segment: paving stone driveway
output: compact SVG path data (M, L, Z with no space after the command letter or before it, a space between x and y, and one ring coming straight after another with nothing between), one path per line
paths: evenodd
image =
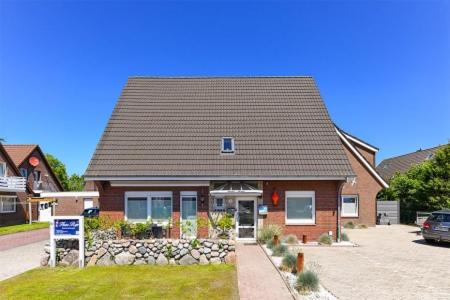
M350 239L362 246L353 248L329 248L319 247L303 248L306 263L315 262L320 265L320 278L324 286L341 299L450 299L450 245L441 246L425 244L421 236L416 234L417 228L403 225L395 225L393 226L379 226L375 228L346 230Z

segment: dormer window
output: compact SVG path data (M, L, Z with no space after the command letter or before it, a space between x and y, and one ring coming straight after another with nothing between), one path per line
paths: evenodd
M230 137L224 137L222 138L221 149L221 153L226 153L233 154L235 151L235 147L234 138Z

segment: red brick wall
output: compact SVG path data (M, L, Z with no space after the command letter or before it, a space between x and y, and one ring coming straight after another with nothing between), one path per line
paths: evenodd
M345 150L351 164L351 165L357 176L355 184L349 183L345 183L342 192L343 195L347 194L350 195L358 195L359 201L359 217L356 218L352 217L341 217L342 225L350 221L357 224L364 224L368 226L375 226L376 222L376 196L382 187L381 185L346 146Z
M98 197L57 197L58 203L55 207L55 214L58 216L80 215L83 212L84 208L84 199L91 198L93 201L94 208L99 206Z
M102 188L99 188L100 195L99 200L100 216L108 216L115 219L124 219L124 200L125 192L130 191L171 191L173 195L173 213L172 218L173 222L173 226L171 230L171 238L180 238L180 229L177 223L180 219L180 192L185 191L197 191L197 197L198 201L197 206L197 217L208 218L208 202L209 187L112 187L105 183ZM207 227L202 229L199 229L198 234L200 238L204 238L208 237L208 231ZM204 196L204 204L201 203L201 196Z
M371 151L366 148L359 145L351 141L349 141L360 153L372 166L375 166L375 152Z
M264 224L277 224L282 227L284 234L294 234L300 238L305 234L307 235L309 240L316 240L320 235L329 231L333 231L333 238L336 239L337 221L337 206L338 192L340 181L264 181L263 186L263 203L268 205L268 214L264 220ZM315 217L316 225L285 225L285 191L315 191L315 205L316 213ZM271 199L271 195L275 189L280 197L278 205L274 206Z

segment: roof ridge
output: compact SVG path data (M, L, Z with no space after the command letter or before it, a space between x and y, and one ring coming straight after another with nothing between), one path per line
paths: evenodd
M414 154L416 153L430 150L444 146L445 145L440 145L436 146L424 149L420 149L415 151L392 157L383 159L380 163L381 165L381 162L389 160L398 158L409 155Z

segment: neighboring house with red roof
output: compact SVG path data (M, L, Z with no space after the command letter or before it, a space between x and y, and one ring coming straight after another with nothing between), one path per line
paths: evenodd
M377 170L382 177L386 180L389 181L396 172L403 173L407 171L413 166L422 163L428 159L431 159L436 151L442 147L444 147L443 145L439 145L431 148L425 149L420 149L414 152L405 154L398 156L390 158L385 159L377 166Z
M340 223L347 219L373 226L376 220L375 203L376 194L386 183L375 170L375 154L378 149L335 127L330 117L314 81L311 77L186 77L172 78L150 77L131 77L125 86L85 174L85 180L94 182L98 189L101 215L134 222L172 223L171 237L178 238L183 231L178 224L195 224L200 217L214 219L227 211L233 216L235 237L244 240L254 240L259 228L265 224L278 224L285 234L306 235L313 241L325 232L336 239ZM202 237L210 236L214 231L191 226L189 233Z

